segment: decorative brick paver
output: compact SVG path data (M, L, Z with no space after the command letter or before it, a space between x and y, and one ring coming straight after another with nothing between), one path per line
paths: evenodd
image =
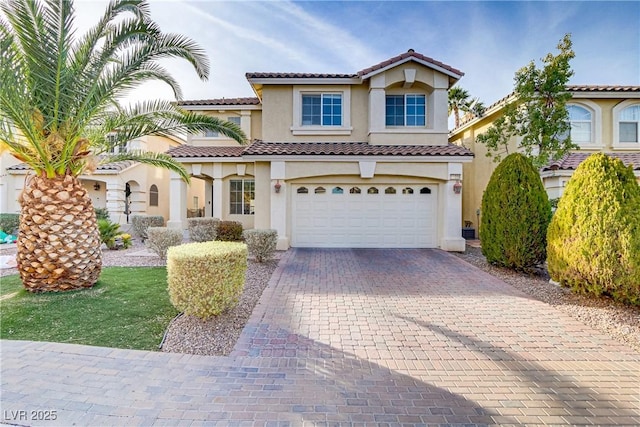
M230 357L214 357L158 353L59 344L2 341L2 423L25 425L470 425L640 425L640 355L551 307L517 291L497 279L444 252L436 250L336 250L300 249L287 251ZM39 420L40 411L56 411L56 421Z

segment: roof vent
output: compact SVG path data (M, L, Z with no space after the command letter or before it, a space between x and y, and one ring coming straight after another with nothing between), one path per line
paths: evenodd
M410 53L415 53L415 50L410 48L407 52Z

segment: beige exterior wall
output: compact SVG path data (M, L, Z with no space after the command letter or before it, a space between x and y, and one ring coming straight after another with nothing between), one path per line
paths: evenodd
M475 142L477 136L485 132L499 115L499 111L464 125L452 132L449 141L455 144L462 145L470 149L475 155L474 161L464 165L463 200L463 220L472 221L477 232L478 226L476 211L481 207L482 196L492 174L498 164L486 156L487 150L485 146ZM640 104L640 94L636 93L627 94L623 93L616 94L616 98L600 94L595 97L582 93L576 93L574 97L569 103L577 105L587 109L592 113L592 142L588 144L582 144L579 151L596 152L640 152L640 144L621 145L617 143L615 128L619 125L616 119L618 110L631 105ZM557 198L561 196L563 189L571 175L570 171L543 172L543 182L550 198ZM517 140L512 138L509 145L509 153L517 151ZM501 156L504 158L506 152Z

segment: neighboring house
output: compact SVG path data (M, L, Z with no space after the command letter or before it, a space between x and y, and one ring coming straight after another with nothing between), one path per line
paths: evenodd
M559 198L569 179L579 164L591 153L602 152L621 159L626 165L631 165L640 180L640 86L607 86L571 85L566 88L572 93L572 98L568 103L568 107L571 126L571 139L580 148L557 161L553 162L541 169L541 177L550 198ZM485 146L476 142L477 136L485 131L500 115L507 97L488 108L482 117L470 119L451 132L449 139L451 143L469 148L475 155L474 163L464 165L463 219L478 224L482 196L491 175L497 165L492 159L486 156L487 151ZM510 143L509 152L517 151L517 141L514 137Z
M239 123L252 143L246 147L215 134L189 135L186 145L169 150L169 154L181 162L204 188L200 197L204 200L205 216L241 221L246 228L275 229L279 233L278 248L299 247L392 247L437 248L463 252L460 184L464 164L472 160L473 154L465 148L448 143L447 114L448 89L464 75L461 71L409 49L406 53L352 74L274 73L248 73L246 77L257 97L248 98L184 101L179 104L187 110L199 111ZM188 209L196 202L188 195L189 187L174 174L171 181L171 208L169 226L185 228Z
M169 171L131 161L123 161L100 165L92 174L80 175L80 179L92 200L94 207L108 209L111 221L125 224L129 222L131 215L142 214L161 215L167 220L169 215ZM0 183L0 212L17 213L21 210L16 198L24 187L25 180L31 169L5 152L0 158L0 170L2 170L2 179ZM171 148L181 145L185 142L177 138L171 138L156 136L147 136L127 143L127 147L117 147L113 150L141 150L159 152L165 152Z

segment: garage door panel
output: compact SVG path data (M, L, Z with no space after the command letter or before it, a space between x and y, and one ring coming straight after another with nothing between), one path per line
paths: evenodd
M405 186L377 185L378 194L368 193L369 186L358 186L363 192L359 194L352 194L348 192L354 185L321 185L327 189L339 186L346 191L342 194L334 194L329 191L322 194L316 194L311 191L305 194L293 192L292 233L292 245L300 247L436 247L436 241L436 186L431 186L431 194L419 194L419 190L426 185ZM384 190L389 187L396 187L396 194L386 194ZM402 194L402 189L408 187L414 190L414 194Z

